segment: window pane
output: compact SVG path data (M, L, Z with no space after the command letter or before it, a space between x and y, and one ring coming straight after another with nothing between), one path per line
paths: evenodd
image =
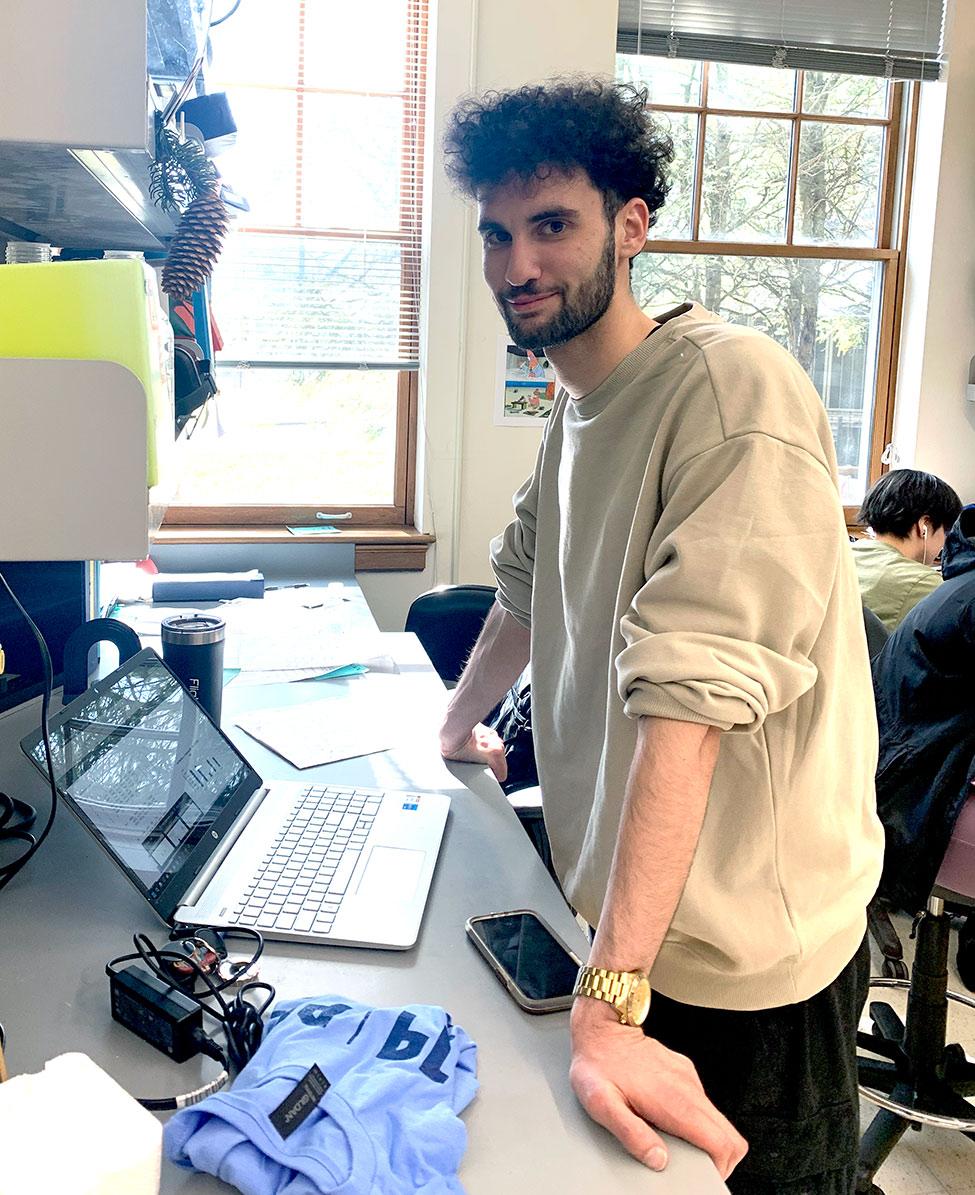
M250 211L246 217L248 223L257 226L293 226L296 218L296 135L297 115L296 98L293 92L239 87L228 93L238 132L236 145L219 157L219 166L222 176L249 201Z
M357 91L402 91L404 87L404 48L407 34L407 0L372 0L367 4L339 3L334 0L317 0L305 6L305 82L308 86Z
M299 0L275 0L272 17L266 4L243 3L233 17L215 28L211 33L212 62L207 68L208 91L227 87L228 83L243 82L294 86L297 80L299 58L298 39L298 23Z
M757 118L708 116L706 120L701 235L704 239L768 242L784 240L791 122Z
M218 372L220 391L216 413L211 410L206 425L196 430L188 442L175 504L195 506L312 505L381 505L392 504L396 430L397 371L329 370L231 369L223 365Z
M659 128L672 138L675 152L673 161L669 169L670 189L664 205L658 213L658 223L652 227L650 235L656 239L685 239L690 237L692 229L692 204L696 154L698 115L669 112L654 112L653 117Z
M400 359L398 338L401 321L401 246L387 242L280 235L239 233L229 236L214 275L213 300L225 342L224 357L228 360L266 360L323 363L393 362Z
M730 321L759 328L787 347L810 375L825 403L836 446L843 503L858 504L866 491L879 331L879 306L884 266L881 262L795 258L772 258L644 253L636 259L632 279L637 300L651 315L691 298Z
M881 118L886 116L888 107L889 84L886 80L873 77L848 75L819 72L806 72L804 76L803 99L803 110L810 113L856 117L868 117Z
M345 227L389 230L400 228L399 187L403 100L396 98L318 94L305 94L303 130L304 157L302 195L302 223L307 227L328 228Z
M800 132L795 239L796 243L867 245L876 244L884 132L882 127L833 124L803 121Z
M703 63L688 60L657 58L641 55L618 55L616 57L616 78L620 81L648 87L650 104L679 105L696 105L700 103L701 81L703 70Z
M793 111L795 106L796 71L778 68L718 63L710 63L708 80L708 107L750 110Z

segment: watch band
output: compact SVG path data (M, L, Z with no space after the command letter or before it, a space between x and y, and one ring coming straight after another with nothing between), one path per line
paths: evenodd
M625 996L630 983L631 973L614 971L586 965L580 968L573 994L586 996L602 1000L615 1005Z

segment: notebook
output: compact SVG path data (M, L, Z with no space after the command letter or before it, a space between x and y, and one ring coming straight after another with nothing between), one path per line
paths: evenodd
M447 818L450 797L440 793L382 790L355 786L288 781L266 784L151 648L144 649L52 718L50 732L56 784L64 801L164 921L209 925L254 925L269 939L406 950L416 942ZM39 730L21 740L22 750L46 777L43 744Z

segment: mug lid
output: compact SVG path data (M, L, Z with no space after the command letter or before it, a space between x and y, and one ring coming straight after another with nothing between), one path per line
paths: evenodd
M161 638L163 643L195 645L204 645L223 641L225 634L225 620L215 616L189 614L170 616L161 621Z

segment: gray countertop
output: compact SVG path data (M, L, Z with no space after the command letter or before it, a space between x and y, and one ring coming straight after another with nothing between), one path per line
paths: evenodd
M584 958L587 942L493 778L473 765L444 765L438 755L435 728L446 696L433 670L412 663L397 679L403 690L401 746L391 751L299 772L233 726L234 717L248 708L311 701L337 701L370 678L257 688L229 684L224 697L223 726L264 778L301 778L449 792L452 801L450 817L418 945L411 951L395 952L268 943L260 975L275 986L279 998L336 994L375 1004L430 1003L443 1005L477 1043L480 1092L463 1116L470 1137L460 1176L471 1195L500 1191L547 1193L618 1189L617 1184L649 1192L702 1195L726 1190L707 1157L683 1142L673 1142L668 1170L657 1176L636 1162L582 1111L569 1089L568 1013L531 1016L517 1008L465 937L465 919L474 914L523 907L535 908ZM46 845L0 897L0 1016L6 1029L10 1073L40 1069L46 1059L65 1051L83 1050L135 1095L159 1097L190 1090L211 1075L215 1063L201 1057L177 1067L110 1019L105 961L131 949L131 933L141 930L162 939L164 926L69 813L62 811ZM3 788L46 807L43 785L18 751L19 738L37 725L39 702L0 716L0 774ZM164 1162L162 1190L166 1194L230 1190L211 1177L185 1173ZM388 637L397 655L410 646L401 635Z

